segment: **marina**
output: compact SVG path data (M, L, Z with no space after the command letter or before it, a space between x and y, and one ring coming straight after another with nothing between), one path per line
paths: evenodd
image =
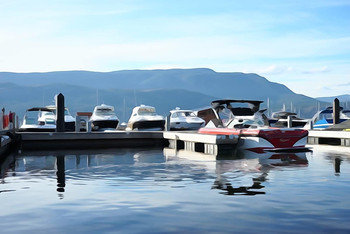
M342 111L336 98L333 104L333 108L327 108L327 113L332 114L329 126L321 128L314 128L312 123L319 123L319 119L315 118L302 128L293 127L292 120L293 113L278 112L287 117L282 118L286 123L280 128L275 128L268 127L269 122L267 118L259 108L261 101L239 100L217 100L212 102L212 108L197 111L198 118L189 110L183 110L177 109L170 112L170 119L157 115L154 107L142 105L134 108L131 119L127 130L118 130L119 119L114 112L114 107L105 105L95 107L91 120L87 119L82 130L82 116L72 117L65 106L64 96L60 94L55 97L56 106L29 109L25 115L23 123L19 129L18 116L10 112L8 119L1 117L2 128L7 127L1 133L1 154L5 154L10 147L22 150L27 149L75 149L98 148L159 146L177 150L182 149L189 151L215 155L225 152L232 154L238 149L245 149L259 153L271 151L299 151L305 148L306 143L313 145L317 144L334 145L350 147L350 131L346 131L348 127L348 120L339 121ZM179 114L183 115L181 122L196 121L202 129L189 131L169 131L161 129L175 130L173 126L179 119ZM251 105L249 107L232 107L238 103ZM223 114L233 116L228 119L221 118ZM67 130L67 115L69 120L69 127ZM204 122L198 122L199 118L207 124L204 128ZM37 113L29 116L28 111ZM35 116L38 116L38 124L36 124ZM142 122L142 127L134 127ZM160 118L163 124L158 124ZM156 126L158 131L153 131ZM157 122L157 126L153 123Z

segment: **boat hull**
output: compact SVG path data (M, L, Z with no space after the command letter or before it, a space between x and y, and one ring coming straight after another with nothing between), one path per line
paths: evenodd
M165 120L146 120L142 121L137 121L133 123L131 129L134 130L139 129L137 130L144 129L159 129L164 130L165 126Z
M103 129L116 129L118 125L119 121L120 120L95 120L97 121L92 121L92 126L94 130Z
M179 122L174 122L170 124L170 130L197 130L202 127L204 123L195 123Z
M28 128L19 128L19 130L17 131L22 132L55 132L56 130L55 128L49 129L51 128L40 128L30 127Z
M300 129L276 129L272 128L262 129L239 129L217 128L200 128L199 133L207 134L224 135L236 135L240 137L237 147L240 149L249 150L258 153L263 153L267 151L298 151L307 149L305 146L307 142L308 131Z

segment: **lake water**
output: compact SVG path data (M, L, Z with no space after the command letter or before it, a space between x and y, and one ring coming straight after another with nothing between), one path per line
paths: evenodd
M0 184L0 233L22 232L26 231L45 233L76 233L117 232L140 233L203 232L277 233L323 232L350 233L350 149L335 147L314 147L313 152L292 154L265 154L259 155L247 152L240 153L235 157L216 160L212 157L193 153L159 149L112 149L100 151L86 151L24 152L12 155L1 165Z

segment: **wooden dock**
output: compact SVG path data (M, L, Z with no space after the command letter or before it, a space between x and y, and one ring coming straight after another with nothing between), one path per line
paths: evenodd
M169 141L169 148L177 150L183 149L187 151L198 152L211 155L216 155L227 152L234 151L238 142L238 136L232 135L217 135L201 134L194 132L163 132L163 138Z
M309 130L308 140L308 144L333 145L334 145L350 147L350 132L346 131L337 131L317 130Z
M29 150L52 149L76 149L99 148L135 147L159 146L163 146L166 142L163 137L163 132L159 131L114 131L112 132L47 132L43 133L27 132L17 132L16 134L19 136L20 148Z

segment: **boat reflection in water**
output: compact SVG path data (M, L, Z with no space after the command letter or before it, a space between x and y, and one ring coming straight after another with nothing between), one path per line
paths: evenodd
M171 188L191 186L186 182L200 183L213 180L208 188L220 190L223 195L250 195L265 194L263 182L267 180L269 172L277 168L286 167L307 166L308 162L305 153L282 154L276 153L259 154L249 151L238 152L235 156L222 157L181 150L177 151L166 147L163 151L159 149L111 149L105 150L53 151L34 151L24 152L11 159L6 165L2 165L1 174L3 178L10 176L18 176L42 178L50 180L57 180L57 192L60 199L64 198L63 194L73 183L86 184L90 181L102 180L108 181L107 185L119 186L127 181L136 187L141 186L163 186Z
M266 181L270 170L278 169L280 167L291 167L308 166L308 161L306 157L306 152L294 153L277 153L269 152L264 154L260 154L246 150L241 150L230 156L218 156L182 150L177 150L165 148L164 153L168 160L180 159L185 160L190 160L196 164L201 165L207 169L208 173L212 173L215 172L216 176L212 189L222 190L221 194L230 195L250 195L265 194L265 192L260 190L264 188L262 183ZM238 186L234 186L227 175L227 174L235 173L235 181L240 174L243 177L249 174L253 174L252 180L248 185Z

